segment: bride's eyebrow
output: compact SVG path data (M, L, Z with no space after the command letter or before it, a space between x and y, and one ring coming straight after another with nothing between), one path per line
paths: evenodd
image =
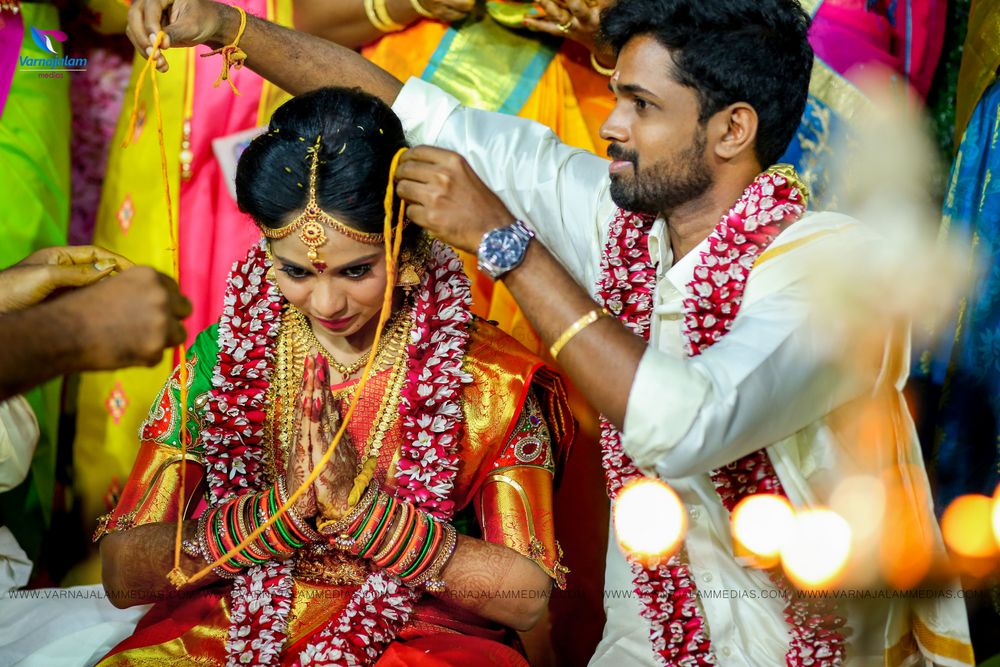
M330 269L335 272L341 271L348 268L354 267L372 262L384 253L380 251L376 251L368 255L364 256ZM294 268L311 273L313 272L310 267L299 264L279 255L275 254L275 258L288 267Z
M377 251L370 254L339 266L332 269L334 271L341 271L345 269L371 263L384 254L382 251Z
M293 268L307 272L312 272L310 268L299 264L290 260L279 255L275 254L275 258L287 267Z

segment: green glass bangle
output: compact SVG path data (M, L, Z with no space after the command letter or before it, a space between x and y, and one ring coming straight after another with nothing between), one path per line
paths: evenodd
M413 535L421 518L419 513L413 521L408 531L402 540L396 554L395 553L391 561L386 563L383 569L388 569L397 563L406 551L405 545L409 542ZM419 512L415 507L412 511Z
M240 543L245 536L241 536L237 528L238 519L235 517L239 506L239 501L235 500L228 503L226 515L226 523L230 534L233 538L234 546ZM249 561L246 565L267 563L266 560L259 559L253 556L245 549L239 549L237 555Z
M225 508L222 513L222 518L227 534L231 538L236 537L236 532L233 528L232 520L233 514L233 507L237 504L234 502L228 502L223 507ZM245 563L240 561L241 554L238 552L229 558L232 563L241 567L248 567L251 563ZM225 554L230 549L223 548L221 553ZM236 542L233 540L233 546L236 546Z
M419 565L423 560L426 555L432 541L431 536L431 531L435 530L436 522L427 514L426 518L429 523L429 529L427 537L417 558L410 567L399 575L402 580L416 571Z
M224 558L225 554L229 551L225 546L220 533L217 529L217 514L213 519L213 537L219 549L219 553L215 560L221 560L224 567L236 567L237 571L246 565L240 563L234 558ZM218 514L221 510L217 510Z
M351 537L352 540L357 540L363 531L375 509L378 504L378 498L376 497L369 508L364 518L359 525L355 532Z
M394 499L390 497L382 516L367 544L358 552L359 556L366 554L376 541L377 537L380 535L388 517L392 514L391 510L394 503Z
M243 521L245 513L246 504L252 504L254 498L251 494L248 500L238 500L234 504L232 512L233 520L237 525L237 527L244 526L248 528L249 532L242 536L240 532L235 533L238 543L242 541L253 532L254 528L249 527L251 524ZM256 564L263 564L269 561L264 555L258 555L253 552L249 544L240 550L240 554L249 560Z
M252 503L252 508L254 526L254 530L260 528L263 522L260 518L261 502L261 498L260 494L256 494ZM275 555L281 555L281 552L271 545L268 539L268 534L270 528L264 530L258 540L270 552Z
M277 527L278 531L288 544L294 548L301 548L304 544L293 539L288 533L280 516L273 525ZM269 506L272 516L277 514L279 509L276 505L276 500L275 495L272 490L268 497Z

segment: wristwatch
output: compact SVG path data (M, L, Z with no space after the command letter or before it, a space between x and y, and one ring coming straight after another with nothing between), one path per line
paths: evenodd
M477 254L478 260L478 268L495 280L500 278L507 273L521 264L524 258L531 240L536 235L523 221L515 220L512 224L491 230L484 235L479 246Z

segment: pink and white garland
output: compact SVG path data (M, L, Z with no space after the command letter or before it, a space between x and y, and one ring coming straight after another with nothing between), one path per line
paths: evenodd
M396 495L446 522L456 509L450 498L459 464L458 449L464 424L460 399L463 388L473 380L461 367L469 339L471 291L459 259L450 248L436 241L431 248L429 265L419 289L414 310L414 326L407 349L409 363L400 406L402 451L396 473ZM211 505L218 504L245 490L261 491L265 485L263 441L268 393L283 300L274 283L265 278L270 265L262 243L251 249L246 260L233 266L219 329L219 357L213 376L213 387L206 409L206 427L203 433ZM392 577L375 572L358 588L339 617L332 620L298 658L301 665L365 665L374 663L408 619L419 594ZM286 638L293 586L290 563L271 563L247 569L235 579L231 595L231 623L226 647L228 664L277 665Z
M799 189L782 174L768 171L757 177L708 237L709 249L701 254L684 305L685 318L682 327L690 356L695 356L722 338L730 329L741 305L746 282L754 263L784 227L798 219L806 211ZM677 555L652 569L633 562L634 584L643 606L642 615L651 622L651 643L662 664L700 666L717 664L697 601L696 587L687 567ZM596 290L606 307L634 333L648 340L657 270L648 250L648 235L653 223L653 217L619 211L610 227ZM789 667L803 665L836 666L844 659L843 618L836 616L833 604L824 600L800 598L778 568L768 572L774 586L788 594L785 615L792 634L786 661ZM766 451L762 449L712 473L712 480L725 507L731 511L742 498L758 492L786 496ZM621 434L606 420L602 419L601 442L610 498L614 499L624 484L642 475L621 447Z

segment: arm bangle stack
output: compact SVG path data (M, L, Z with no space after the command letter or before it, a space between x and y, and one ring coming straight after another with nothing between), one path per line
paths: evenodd
M586 328L603 317L609 315L608 311L603 309L593 309L581 317L568 327L557 339L550 348L550 355L555 360L564 347L578 334Z
M282 479L261 493L248 493L207 509L199 519L197 527L197 550L207 562L222 561L212 570L222 578L234 578L242 569L289 557L299 548L323 540L323 536L316 532L300 517L290 510L282 515L256 538L227 559L222 560L224 556L273 517L287 500ZM191 548L185 551L192 556L195 549Z

